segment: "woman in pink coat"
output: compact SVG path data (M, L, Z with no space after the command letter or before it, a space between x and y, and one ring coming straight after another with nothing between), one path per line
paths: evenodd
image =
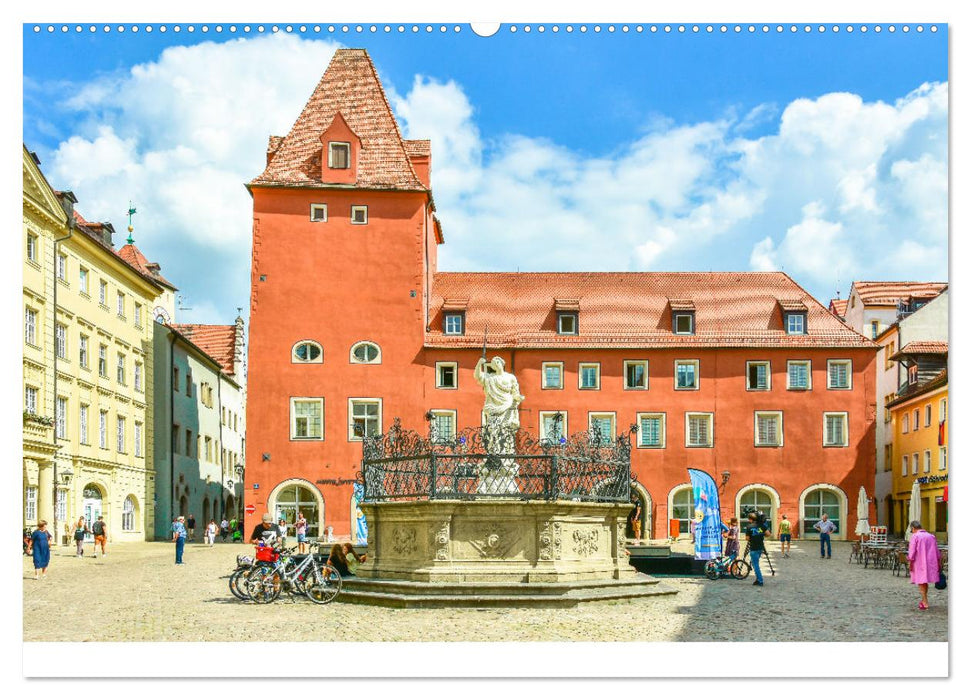
M919 610L928 610L927 596L928 592L928 584L937 583L940 577L939 556L936 539L933 535L923 529L920 522L916 520L910 523L912 533L909 545L908 559L910 566L910 574L912 583L918 586L922 598L918 606Z

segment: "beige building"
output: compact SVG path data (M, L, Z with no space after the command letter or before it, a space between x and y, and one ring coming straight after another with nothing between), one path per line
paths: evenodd
M46 519L58 543L70 543L70 531L80 515L92 519L104 514L112 541L148 540L154 531L153 418L153 312L163 295L175 289L157 274L139 272L113 247L111 224L85 221L73 208L77 200L72 193L54 191L41 171L37 157L23 148L23 288L24 320L23 391L24 401L23 446L24 527L34 527L38 519Z

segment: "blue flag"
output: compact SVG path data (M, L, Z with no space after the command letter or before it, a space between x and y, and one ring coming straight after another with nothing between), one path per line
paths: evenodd
M722 522L720 516L720 506L717 486L711 476L706 472L689 468L688 471L692 485L694 509L693 517L695 538L695 558L701 560L713 559L718 558L722 555Z

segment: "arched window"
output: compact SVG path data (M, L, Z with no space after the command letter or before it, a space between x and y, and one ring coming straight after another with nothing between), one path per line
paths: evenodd
M135 504L133 495L129 495L125 500L123 504L121 527L123 531L131 531L135 530Z
M324 522L323 503L318 493L308 482L294 481L284 485L273 493L270 500L274 511L274 522L278 522L280 518L284 518L291 527L296 521L298 514L302 514L308 523L307 534L309 538L315 538L321 535Z
M824 513L828 515L830 520L836 525L836 533L842 533L840 498L834 491L823 488L817 488L807 493L804 500L803 519L803 536L819 536L814 527L815 523L819 521Z
M694 507L692 490L690 486L685 486L674 493L672 497L672 506L670 516L670 520L678 520L680 524L680 537L686 537L690 536L690 522L692 518Z
M378 345L369 341L361 341L352 346L350 354L350 362L358 364L377 364L381 363L381 351Z
M316 342L307 340L303 340L294 345L292 351L292 363L323 363L323 354L321 346Z
M766 516L766 520L770 523L774 523L774 501L772 495L767 491L763 489L753 488L742 494L739 504L740 506L739 516L740 520L744 519L747 512L753 509L763 512Z

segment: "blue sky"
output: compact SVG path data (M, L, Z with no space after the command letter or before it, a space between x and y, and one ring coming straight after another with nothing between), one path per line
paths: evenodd
M786 31L705 32L627 32L564 30L557 31L510 32L508 25L490 39L463 32L348 33L256 34L173 31L89 33L24 30L24 141L39 154L52 185L76 192L83 216L123 224L129 199L136 201L136 243L183 292L189 310L179 320L227 323L248 302L250 199L242 184L262 171L267 135L287 133L338 45L368 48L407 137L433 139L433 187L446 238L439 266L455 270L719 270L784 269L822 301L833 295L838 279L844 296L852 279L946 279L947 264L947 27L935 32Z

